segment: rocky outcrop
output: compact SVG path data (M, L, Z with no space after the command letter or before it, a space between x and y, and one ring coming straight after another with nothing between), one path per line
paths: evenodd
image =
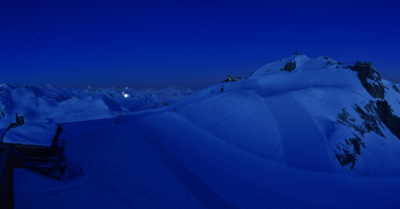
M346 145L340 143L336 145L337 149L335 152L335 155L340 164L343 166L347 165L351 163L350 169L354 169L352 168L356 165L357 155L361 155L361 147L366 148L365 144L363 142L358 136L354 134L354 138L345 139Z
M386 138L382 132L380 128L381 127L384 129L379 118L376 113L376 108L374 112L374 103L375 102L371 101L366 105L364 105L364 107L366 111L358 105L356 103L353 107L355 110L360 116L363 121L362 125L363 125L366 132L374 132L380 136Z
M396 90L394 91L400 94L400 90L398 89L396 85L393 85L393 89Z
M374 106L374 102L370 101L368 104L364 105L364 109L363 107L356 104L353 107L354 109L359 115L362 120L362 121L361 125L360 123L356 121L355 117L351 116L345 109L342 109L342 113L338 114L337 122L341 123L347 126L352 128L363 136L364 136L365 133L373 132L385 138L386 138L382 132L380 128L384 128L381 123L379 115L375 112L377 112Z
M353 107L360 117L362 122L360 123L359 119L350 114L344 109L339 113L336 121L345 125L346 126L351 128L358 132L362 137L369 132L373 132L382 137L386 138L381 130L381 129L385 129L385 126L396 136L400 139L400 119L398 116L394 115L390 105L386 100L378 100L375 102L371 100L368 104L364 105L359 105L355 104ZM357 155L361 155L361 148L367 148L363 142L360 137L353 133L354 137L347 139L342 142L336 144L336 148L334 152L336 158L340 163L343 166L351 164L350 169L351 169L356 165Z
M296 67L296 61L292 61L294 62L290 62L286 64L284 68L280 69L282 71L286 71L290 72L294 70Z
M364 87L371 96L375 98L384 99L385 90L384 89L383 83L381 81L380 73L373 68L374 67L361 65L362 67L355 65L357 66L351 67L351 70L359 72L358 73L358 77Z
M384 115L383 111L378 111L379 108L386 111L388 107L381 107L377 104L378 107L375 106L376 103L374 101L370 100L368 104L362 105L355 104L351 107L358 113L359 118L350 114L346 109L342 109L342 112L338 114L337 122L344 124L344 125L353 129L359 133L362 138L366 133L373 132L382 137L386 138L383 133L381 129L385 129L381 115ZM350 170L356 165L357 155L361 155L361 148L367 148L359 136L353 133L354 137L349 138L340 143L336 144L336 148L334 152L336 158L342 166L345 166L351 163Z
M393 109L392 111L391 107L386 100L380 101L382 100L378 100L376 103L377 106L376 111L379 116L380 120L384 123L389 130L400 139L400 118L397 116L393 114Z

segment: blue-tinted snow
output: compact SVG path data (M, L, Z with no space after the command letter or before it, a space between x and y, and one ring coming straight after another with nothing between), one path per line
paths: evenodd
M147 94L142 94L141 99L147 108L137 111L124 112L119 125L113 125L117 118L92 120L94 116L86 117L85 122L62 123L63 127L68 133L64 135L69 141L66 150L68 168L65 176L59 182L25 169L16 170L14 178L16 208L202 208L214 206L204 201L205 196L219 203L226 201L230 205L240 208L400 208L400 180L400 140L382 125L382 131L386 138L371 132L361 136L353 129L336 121L343 108L347 110L356 123L362 123L362 119L353 108L355 104L362 106L371 100L375 101L363 87L355 72L340 66L328 57L309 58L302 55L287 58L261 67L250 77L241 81L217 84L197 92L164 108L151 109ZM337 144L352 136L357 133L366 145L352 170L347 166L342 167L333 154ZM92 92L86 95L99 100L98 118L115 117L110 113L102 114L102 104L109 109L105 112L122 105L122 92L117 99L99 92L113 101L103 101ZM390 82L384 80L385 96L397 116L399 111L400 94L394 91ZM84 91L79 92L79 101L69 101L76 108L82 105L90 109L93 99L86 99ZM68 117L64 122L82 120L83 116L74 115L75 108L69 112L63 112L53 119ZM291 72L279 71L288 63L296 60L297 68ZM63 88L63 95L77 95L76 90ZM193 189L201 184L205 194L200 194ZM14 92L16 88L6 85L3 90ZM28 94L19 89L22 98ZM165 91L166 96L174 95ZM15 97L16 91L10 95ZM3 97L11 96L6 93Z
M58 125L50 123L31 123L25 124L12 128L8 131L4 137L3 142L6 143L18 144L27 145L48 146L52 146L52 139L55 137L57 130Z

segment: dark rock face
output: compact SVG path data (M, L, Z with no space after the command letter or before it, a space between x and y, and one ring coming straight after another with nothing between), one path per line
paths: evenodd
M353 107L357 113L359 113L360 116L363 121L364 130L366 130L366 132L374 132L379 135L385 138L386 138L380 129L379 125L384 129L375 111L373 111L374 105L373 107L374 103L373 101L369 101L371 102L364 106L365 110L367 110L366 112L358 105L356 103L354 107Z
M352 128L356 131L363 137L366 133L373 132L382 137L386 138L380 129L385 129L382 123L381 117L377 108L374 101L370 100L370 102L364 105L355 104L352 106L358 114L361 119L361 121L347 112L346 109L342 109L342 112L338 114L337 122L341 123L348 127ZM342 166L345 166L351 163L350 170L356 165L357 155L361 155L362 151L361 152L362 148L367 148L359 136L353 133L354 137L347 139L340 143L336 144L336 148L334 152L336 158ZM383 108L381 109L388 110Z
M359 115L363 121L361 125L355 121L355 119L344 109L342 109L342 113L338 114L337 122L341 123L347 126L352 128L363 136L364 134L369 132L373 132L385 138L386 138L382 132L381 128L385 129L382 123L386 125L389 130L400 139L400 119L398 116L394 115L390 105L386 100L380 100L376 101L376 108L375 106L375 102L371 100L368 104L364 105L363 107L356 104L353 107L354 109Z
M368 104L364 105L364 108L356 104L353 106L354 110L358 113L362 120L362 124L356 122L355 118L351 116L350 115L345 109L342 109L342 113L338 114L338 117L337 122L341 123L349 127L353 128L353 129L361 134L361 136L364 136L364 134L369 132L373 132L385 138L386 138L382 132L380 128L384 128L381 123L379 115L376 112L373 101L370 101Z
M354 109L359 115L362 121L360 125L360 121L346 111L346 109L342 109L342 113L339 113L336 121L343 124L348 127L352 128L359 133L362 137L369 132L373 132L382 137L386 138L380 129L385 129L384 125L395 135L400 139L400 119L398 116L394 115L390 105L386 100L377 100L376 103L371 100L368 104L364 105L359 105L355 104L353 107ZM341 142L336 144L336 148L334 152L336 158L340 163L343 166L347 165L351 163L352 164L350 168L351 169L356 165L357 155L361 155L361 148L367 148L363 142L360 137L353 133L354 137L347 139L345 139L343 143Z
M353 66L355 67L351 67L351 70L359 72L358 77L364 87L372 97L382 99L384 99L384 95L385 93L383 84L382 84L380 75L378 71L377 71L373 68L369 66L359 67ZM371 82L368 82L368 78L369 80Z
M346 145L340 143L336 145L337 149L335 152L335 155L341 165L344 166L351 163L352 164L350 168L351 170L355 166L357 158L357 155L361 155L361 147L366 148L365 144L363 142L358 136L354 134L354 138L345 139Z
M378 100L376 103L377 106L376 111L379 116L380 120L388 127L390 131L400 139L400 118L393 114L393 111L387 101L385 99L384 101Z
M355 138L349 138L349 140L345 140L347 145L353 145L354 149L355 152L359 155L361 155L361 145L363 148L367 148L366 147L362 140L356 135L355 136L354 134Z
M350 168L351 170L355 166L357 158L357 156L353 153L350 151L346 149L343 149L343 153L340 154L336 153L335 154L336 157L342 166L344 166L350 163L352 164ZM338 149L340 149L339 146Z
M400 94L400 90L398 89L396 85L393 85L393 89L396 90L394 91Z
M287 63L283 69L279 69L282 71L286 71L290 72L294 70L296 67L296 61L291 62Z

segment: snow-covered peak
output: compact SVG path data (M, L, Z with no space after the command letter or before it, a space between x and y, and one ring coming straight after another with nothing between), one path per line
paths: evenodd
M41 87L45 88L49 88L53 89L57 88L53 85L51 84L47 84ZM39 88L40 88L40 87L39 86Z
M9 89L13 89L14 87L7 83L2 83L4 84L0 84L0 89L3 90Z
M333 59L326 56L322 56L315 58L310 58L305 55L294 55L285 59L281 59L271 63L265 65L261 67L252 74L251 78L257 77L270 74L283 73L288 73L284 70L286 65L291 64L289 63L295 64L294 72L299 72L309 70L320 70L325 69L336 68L336 65L340 67L340 63Z

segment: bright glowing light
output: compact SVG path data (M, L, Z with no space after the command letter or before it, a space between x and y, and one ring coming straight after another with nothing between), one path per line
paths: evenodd
M126 98L130 97L130 95L124 92L122 92L123 96Z

